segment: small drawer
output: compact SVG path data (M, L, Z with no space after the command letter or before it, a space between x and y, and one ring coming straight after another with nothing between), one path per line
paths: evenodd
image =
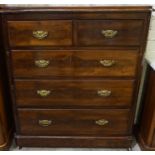
M12 51L12 61L14 77L37 78L44 77L42 78L49 77L61 77L65 76L72 77L134 77L136 73L137 64L138 56L138 50L86 50L70 51L72 50L62 51L49 51L45 50L43 51Z
M130 80L33 80L35 81L29 80L16 80L15 82L16 94L16 102L19 107L50 107L63 108L67 108L74 107L72 108L87 107L130 107L132 102L132 98L134 87L134 81Z
M129 134L130 111L126 109L92 109L81 110L79 109L75 110L75 109L70 110L54 109L56 110L46 109L18 109L19 122L20 128L20 134L25 135L37 135L41 136L42 135L46 136L50 135L57 136L99 136L120 135L125 135Z
M72 21L68 20L51 20L47 21L8 21L8 28L9 40L11 47L36 46L68 46L72 45Z
M83 46L102 46L121 45L140 45L142 37L141 38L143 26L143 20L80 20L78 21L77 22L77 44Z

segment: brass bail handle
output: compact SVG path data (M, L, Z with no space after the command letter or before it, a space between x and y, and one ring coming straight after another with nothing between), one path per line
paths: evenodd
M51 91L49 90L37 90L37 94L42 97L46 97L50 95Z
M98 96L105 97L109 97L111 95L111 91L109 90L98 90L97 92Z
M102 66L107 67L113 67L111 66L115 65L116 61L115 60L111 60L105 59L106 60L101 60L99 61Z
M118 31L116 30L112 30L108 29L110 30L102 30L101 33L105 38L110 38L108 39L113 38L118 34Z
M103 126L109 123L109 121L104 119L100 119L100 120L95 121L96 124L100 126Z
M45 127L47 127L51 125L52 123L52 121L50 120L39 120L38 122L40 126Z
M33 37L40 40L45 39L48 35L48 31L38 30L32 32Z
M39 60L35 60L34 64L35 62L35 66L40 67L38 68L43 68L47 67L50 63L50 61L49 60L41 59Z

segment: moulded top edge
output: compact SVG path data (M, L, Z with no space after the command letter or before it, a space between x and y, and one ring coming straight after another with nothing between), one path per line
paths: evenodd
M87 12L102 11L100 12L113 11L121 12L123 11L128 12L132 11L139 12L150 11L152 10L152 6L150 5L114 5L116 6L112 5L31 5L33 4L25 5L7 5L3 4L5 5L0 5L0 11L3 12L18 12L35 11L59 11L78 12L82 11Z

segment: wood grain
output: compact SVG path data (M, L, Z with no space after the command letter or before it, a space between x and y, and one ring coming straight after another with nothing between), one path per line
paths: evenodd
M74 108L83 107L87 108L92 107L102 107L106 106L120 107L118 106L130 107L132 103L132 98L134 85L134 81L130 80L40 80L36 81L36 80L32 81L28 80L29 81L23 80L17 80L15 81L16 93L16 97L17 105L23 107L23 106L27 107L55 107L60 108L58 107L65 108L71 107ZM48 90L52 92L49 95L45 97L41 97L41 96L37 94L37 90ZM111 95L107 97L97 95L99 90L107 90L111 91Z
M12 47L21 46L62 46L67 46L72 45L72 21L68 20L54 20L50 21L50 20L48 21L8 21L8 27L10 44ZM46 38L42 39L37 39L33 37L33 31L37 31L39 30L46 31L48 32L48 36Z
M132 138L133 122L140 78L142 59L145 47L149 22L151 8L147 6L137 7L127 7L113 6L111 7L52 7L43 7L39 8L35 7L6 7L2 8L1 13L3 17L2 25L3 29L4 52L6 56L5 60L7 64L7 71L10 84L10 92L12 96L15 121L16 125L16 137L17 145L21 146L62 147L130 147L132 143ZM31 37L33 28L44 30L54 33L54 40L51 34L44 42L38 41ZM49 129L38 127L36 123L38 119L50 119L51 117L55 119L58 124L53 128L49 125ZM114 90L109 98L104 99L96 95L97 88L105 88ZM117 30L118 34L112 39L103 38L100 33L104 28ZM110 122L106 128L101 128L94 126L94 119L101 119L104 117L108 118ZM34 64L35 59L50 59L50 64L45 68L37 68ZM36 96L36 89L44 89L45 87L52 90L47 99ZM116 64L108 68L104 68L98 63L102 59L112 59L116 60Z
M83 46L109 46L114 45L112 46L125 45L140 45L141 41L141 32L143 28L143 21L141 20L80 20L76 22L77 24L77 44ZM102 30L113 30L118 31L118 34L112 38L105 38L103 34L102 33L101 34Z
M128 126L129 114L129 110L122 110L116 109L112 110L104 109L97 109L99 110L92 109L82 110L84 109L77 110L79 109L73 110L53 109L39 109L41 110L33 109L19 109L18 112L19 116L20 128L20 133L23 135L35 135L33 136L40 135L67 136L98 136L103 136L116 135L121 134L119 135L124 135L128 134ZM51 120L52 124L50 126L44 127L40 126L38 123L39 120ZM109 121L109 123L103 126L99 126L94 122L101 119L104 119Z
M15 79L16 78L36 78L57 77L57 76L64 77L66 76L71 77L134 77L136 76L136 72L138 55L138 50L129 50L125 49L127 50L44 50L30 51L32 50L24 51L21 50L17 51L12 51L11 56L12 54L12 62L14 74ZM50 61L50 63L47 67L43 68L40 68L34 65L36 60L46 60ZM114 66L109 67L105 67L99 62L102 60L114 60L115 62Z
M132 144L133 138L130 136L111 136L106 137L100 136L78 136L32 136L16 135L16 139L17 143L18 146L33 147L31 146L38 147L65 147L84 148L122 148L129 148Z

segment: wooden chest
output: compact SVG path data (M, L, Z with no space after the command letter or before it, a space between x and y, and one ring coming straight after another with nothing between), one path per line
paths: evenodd
M132 7L49 7L4 7L1 13L3 30L4 48L6 59L13 104L15 123L16 121L16 141L19 146L63 147L130 147L132 142L132 137L133 123L141 70L141 62L145 46L150 16L150 6Z

